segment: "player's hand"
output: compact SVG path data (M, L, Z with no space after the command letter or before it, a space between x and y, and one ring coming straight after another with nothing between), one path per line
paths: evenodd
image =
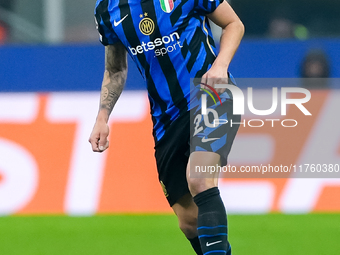
M208 89L208 90L210 89L206 86L203 85L206 84L214 88L215 88L215 84L228 84L228 72L227 68L221 66L215 65L214 65L202 76L201 83L201 88ZM217 87L216 92L220 94L224 92L227 89L223 88L218 88Z
M105 121L101 120L97 120L95 124L89 139L90 144L91 142L92 150L95 152L102 152L106 150L109 146L108 136L109 134L109 127Z

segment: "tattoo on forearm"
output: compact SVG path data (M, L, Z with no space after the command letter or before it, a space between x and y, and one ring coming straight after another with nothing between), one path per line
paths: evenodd
M123 89L125 83L126 75L126 71L122 71L116 73L111 76L107 71L105 74L105 80L104 78L105 83L103 83L101 94L101 99L100 108L108 110L109 115L110 114L120 95Z
M113 108L117 101L124 87L126 79L127 73L127 65L126 52L122 45L117 45L113 46L107 46L105 52L105 66L106 72L105 70L104 77L101 92L100 109L106 109L109 115L112 112Z

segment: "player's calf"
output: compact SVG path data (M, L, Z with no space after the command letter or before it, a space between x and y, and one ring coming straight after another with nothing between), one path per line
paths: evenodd
M190 242L197 255L203 255L198 237L197 228L197 221L198 209L189 192L176 202L172 207L178 218L179 226L182 231Z

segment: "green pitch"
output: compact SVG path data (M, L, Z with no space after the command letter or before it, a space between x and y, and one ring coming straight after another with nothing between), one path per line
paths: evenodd
M193 255L190 245L178 228L175 216L171 215L115 215L114 216L72 217L55 216L51 217L6 217L0 218L0 255L6 255L97 255L179 255ZM325 214L291 215L272 214L268 215L229 215L229 233L234 255L281 255L321 254L334 255L340 253L340 214Z

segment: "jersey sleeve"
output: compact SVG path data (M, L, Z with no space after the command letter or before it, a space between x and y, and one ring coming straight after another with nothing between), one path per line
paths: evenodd
M224 0L198 0L197 3L196 9L203 14L208 14L214 12L215 10Z
M95 18L96 28L99 33L99 39L101 43L105 46L114 44L119 41L119 40L115 32L113 31L112 26L109 20L103 20L103 18L100 14L96 13L95 14ZM110 26L111 28L111 29L109 28Z

